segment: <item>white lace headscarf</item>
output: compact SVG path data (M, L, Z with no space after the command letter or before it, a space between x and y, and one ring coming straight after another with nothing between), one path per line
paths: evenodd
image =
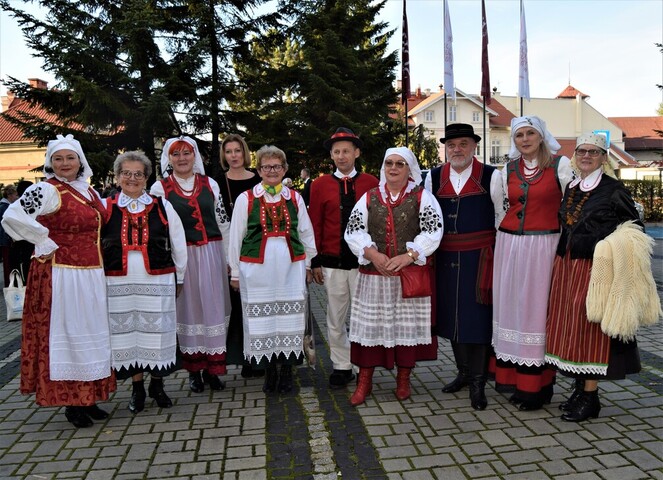
M394 147L386 150L380 172L379 190L386 199L386 176L384 162L390 155L397 155L407 162L410 170L409 175L410 180L405 191L407 192L411 191L414 187L420 184L422 180L421 171L416 158L412 151L408 148L404 147Z
M69 150L73 151L77 154L83 170L82 176L76 178L76 180L87 182L93 173L86 158L79 141L75 140L72 134L68 134L67 136L57 135L55 140L50 140L47 145L44 167L44 174L46 178L52 178L56 176L54 172L47 172L46 168L52 170L52 157L55 152L62 150Z
M181 136L168 139L163 146L160 163L162 177L165 178L169 176L168 168L169 166L169 155L171 146L176 142L183 141L187 143L192 147L194 154L193 174L198 173L205 176L205 172L202 158L195 140L187 136Z
M511 120L511 147L508 155L510 159L517 159L522 155L517 149L515 142L515 136L518 130L524 127L529 127L533 128L541 135L551 154L554 154L561 149L561 146L550 132L546 128L546 122L536 116L524 116L520 117L516 117Z

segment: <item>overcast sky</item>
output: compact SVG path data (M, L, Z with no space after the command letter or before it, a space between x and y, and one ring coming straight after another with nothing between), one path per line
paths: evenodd
M531 96L549 98L558 95L569 83L590 97L588 102L605 116L654 116L663 95L656 85L663 83L663 55L653 44L663 42L663 0L525 0L528 42ZM420 86L436 92L443 80L443 0L407 0L410 41L411 89ZM519 0L486 0L491 84L504 95L516 95L518 86L519 24ZM456 88L475 95L480 91L481 73L481 0L448 0L454 41L455 78ZM0 77L12 76L22 79L39 77L54 85L54 76L42 72L40 59L34 59L24 43L21 32L13 18L2 12L0 16ZM380 18L396 30L390 44L391 49L401 51L402 0L388 0Z

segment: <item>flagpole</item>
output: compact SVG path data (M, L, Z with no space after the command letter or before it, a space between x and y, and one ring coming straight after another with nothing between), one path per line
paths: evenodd
M520 0L520 41L519 64L519 83L518 94L520 98L520 115L524 116L524 99L530 101L529 80L528 58L526 25L524 5L523 0Z
M486 111L486 104L491 102L490 78L489 71L488 48L488 36L486 15L485 6L485 1L482 0L482 71L481 94L483 101L483 163L486 163L487 154Z
M445 87L444 92L444 135L446 138L447 118L447 114L448 110L447 105L447 91ZM444 152L444 160L446 164L446 148L443 148Z
M405 102L405 110L404 108L405 114L405 147L408 147L409 141L409 131L408 110L408 101L406 97Z
M486 146L487 141L486 130L486 99L487 98L483 97L483 141L484 139L483 146L483 163L486 164L486 152L487 144Z
M406 0L403 0L403 13L402 36L402 51L401 55L402 75L402 83L401 87L402 91L402 103L404 104L405 118L405 147L408 147L409 141L408 103L410 91L410 76L409 53L409 38L407 16Z

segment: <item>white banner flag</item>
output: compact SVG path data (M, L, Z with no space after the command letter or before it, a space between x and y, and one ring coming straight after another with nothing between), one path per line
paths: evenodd
M449 14L448 1L444 0L444 90L446 94L450 94L452 99L456 100L456 95L454 79L453 64L453 46L452 48L453 39Z
M519 85L519 96L530 101L529 78L528 63L527 40L525 17L524 4L523 0L520 3L521 8L520 27L520 52Z

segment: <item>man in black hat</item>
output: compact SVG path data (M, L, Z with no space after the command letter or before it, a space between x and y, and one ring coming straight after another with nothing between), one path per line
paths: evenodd
M481 163L473 156L481 137L475 134L471 124L449 124L441 141L445 145L447 163L431 170L425 181L425 187L436 196L443 213L445 232L435 257L437 298L435 315L438 335L450 340L458 370L457 378L441 390L446 393L453 393L469 385L472 408L483 411L487 405L485 390L489 358L491 353L492 321L492 262L496 231L503 216L504 193L501 174L498 169Z
M351 251L343 237L351 212L355 204L365 192L378 185L378 180L374 176L356 171L355 163L360 154L363 143L350 129L341 127L322 145L329 151L336 168L335 173L317 178L312 183L310 193L309 213L313 226L318 254L312 261L312 271L315 282L326 287L328 298L327 315L326 319L331 358L334 370L329 379L331 388L343 388L354 378L350 356L350 344L347 336L346 319L351 299L355 289L358 273L358 259Z

